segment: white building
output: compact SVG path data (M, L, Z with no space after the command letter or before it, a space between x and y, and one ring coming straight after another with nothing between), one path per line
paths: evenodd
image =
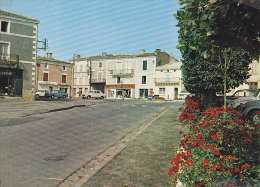
M162 97L168 100L180 99L184 99L188 94L184 88L184 87L181 80L182 76L181 67L182 63L171 57L170 62L169 64L161 65L163 66L159 66L156 68L155 81L154 79L155 84L154 95L159 95L159 97Z
M147 53L142 49L140 54L130 55L108 55L103 52L101 56L95 56L83 58L80 58L75 61L74 80L74 89L77 97L80 97L83 92L84 94L87 90L86 88L93 90L99 90L106 93L107 98L119 98L123 97L134 98L139 98L148 97L148 95L152 95L154 91L155 83L154 84L156 66L164 64L169 63L170 57L166 52L162 52L157 48L154 53ZM82 71L84 72L90 81L85 84L78 78L82 78ZM78 68L82 67L81 72ZM86 69L82 68L85 67Z
M77 57L74 61L74 73L73 78L74 76L73 85L73 97L81 97L82 94L88 92L90 89L90 71L89 66L90 68L90 62L86 60L81 60L79 55L77 55Z

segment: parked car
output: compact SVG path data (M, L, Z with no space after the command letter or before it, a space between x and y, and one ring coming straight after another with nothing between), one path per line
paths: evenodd
M230 106L234 108L236 108L242 104L244 104L251 101L255 101L260 100L260 90L257 91L253 94L251 96L241 97L234 100L230 103Z
M226 97L226 101L227 105L231 106L232 103L236 100L240 98L250 98L255 97L259 94L260 90L260 89L244 89L240 90L237 90L233 95L229 96ZM221 103L223 103L224 99L223 95L217 97L220 99Z
M53 98L55 97L60 98L67 98L68 96L68 94L60 90L55 90L51 92L50 93L50 97Z
M85 99L95 98L104 99L105 98L105 94L98 90L92 90L94 91L90 91L84 94L82 94L82 98Z
M50 93L49 90L37 90L35 94L35 99L39 99L41 97L46 98L50 97Z
M244 118L251 120L252 122L256 124L260 124L260 100L254 100L256 101L251 101L244 103L240 105L241 108L240 109L242 113Z

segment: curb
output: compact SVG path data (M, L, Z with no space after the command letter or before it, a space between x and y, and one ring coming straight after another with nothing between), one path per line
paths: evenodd
M109 162L122 151L124 150L129 142L133 140L155 121L160 117L170 110L175 105L171 105L173 106L168 107L164 110L159 112L153 117L145 121L145 122L135 129L127 134L107 149L82 166L67 177L57 185L57 187L61 187L74 186L79 187L83 185L94 175L100 170Z

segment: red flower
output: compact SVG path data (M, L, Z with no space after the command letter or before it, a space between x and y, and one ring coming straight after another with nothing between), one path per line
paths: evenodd
M172 176L174 169L173 167L172 167L169 172L168 175L171 176Z
M179 131L179 134L183 134L183 131Z
M181 165L185 165L185 161L181 161Z
M187 160L187 165L192 166L193 165L193 161L191 160Z
M214 167L217 169L221 169L221 166L219 162L218 161L215 165L214 163Z
M220 154L219 150L215 148L214 150L213 148L212 154L219 155L220 155Z
M239 174L239 178L242 179L243 177L243 176L240 172Z
M247 163L245 164L241 167L241 170L244 170L245 167L250 168L250 165Z

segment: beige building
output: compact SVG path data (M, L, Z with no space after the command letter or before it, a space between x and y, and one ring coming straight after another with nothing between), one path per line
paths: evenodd
M260 61L256 61L256 60L254 61L248 66L252 69L249 72L251 76L250 77L250 78L245 81L247 82L243 84L236 88L231 90L232 91L228 93L228 95L232 95L235 91L242 89L260 89Z
M67 93L69 93L68 94L70 98L72 90L73 82L72 84L73 76L73 64L68 62L59 60L52 58L52 53L48 53L47 52L46 57L38 57L37 60L37 90L47 90L51 91L56 90L61 90Z

